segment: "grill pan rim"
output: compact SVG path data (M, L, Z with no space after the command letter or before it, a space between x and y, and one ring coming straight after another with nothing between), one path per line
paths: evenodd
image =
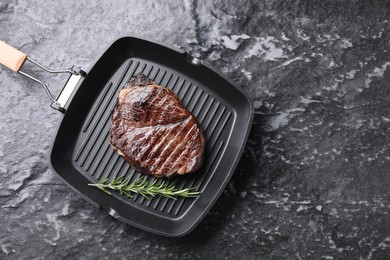
M201 65L216 74L241 93L245 101L245 106L249 113L247 116L246 126L241 129L245 129L241 144L239 148L234 154L234 161L229 171L226 175L226 177L218 188L218 192L216 192L210 203L204 208L202 212L194 222L179 232L165 232L148 227L147 225L129 220L108 210L108 213L118 220L139 228L146 230L150 232L169 237L181 237L191 232L207 214L216 202L225 188L234 173L234 172L241 157L251 129L253 118L253 106L244 90L240 88L230 79L206 62L202 60L200 61ZM98 207L102 208L93 198L82 192L68 181L63 175L57 172L55 162L53 162L53 152L58 135L58 133L63 123L63 119L67 116L65 112L61 117L56 129L56 133L53 139L49 150L50 166L51 170L65 182L69 187L80 195L89 202ZM183 55L186 53L181 49L142 37L132 36L125 36L113 41L92 64L87 71L88 72L92 71L95 66L106 52L117 42L127 38L145 41L164 47ZM78 83L78 84L69 101L66 108L70 107L73 102L73 98L77 92L83 85L84 79ZM94 192L87 192L90 193L96 193L96 196L100 196L101 192L98 190L94 190ZM234 115L235 121L237 115ZM79 173L84 178L83 174ZM235 104L229 104L233 106Z

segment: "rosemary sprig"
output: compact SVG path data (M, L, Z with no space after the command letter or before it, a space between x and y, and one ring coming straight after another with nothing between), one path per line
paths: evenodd
M124 195L132 199L133 194L139 194L149 199L153 198L157 195L168 198L176 200L177 197L186 197L186 198L199 196L200 192L195 191L191 191L193 188L187 188L179 190L175 188L175 182L168 185L164 180L158 184L156 179L151 183L149 185L146 177L141 177L136 179L130 183L130 179L122 176L111 180L113 181L108 182L108 179L102 179L98 184L91 183L87 185L98 188L107 194L112 195L109 190L116 190L120 192L120 194Z

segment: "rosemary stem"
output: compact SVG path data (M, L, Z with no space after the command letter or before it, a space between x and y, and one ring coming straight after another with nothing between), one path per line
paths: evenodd
M156 181L154 181L148 184L146 177L136 179L129 184L130 179L125 179L124 176L114 179L107 184L107 179L103 180L98 183L91 183L87 186L97 187L102 191L110 195L112 194L107 190L117 190L123 195L128 197L132 197L131 193L139 194L149 199L153 198L157 195L168 198L176 200L176 197L185 197L189 198L198 196L201 193L197 191L193 191L192 192L193 188L187 188L179 190L176 189L174 183L168 185L166 182L162 182L158 185Z

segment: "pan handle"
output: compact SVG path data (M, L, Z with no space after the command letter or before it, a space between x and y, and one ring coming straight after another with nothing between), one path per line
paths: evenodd
M48 96L52 102L51 107L63 113L66 111L64 107L69 97L73 90L76 86L81 77L85 77L86 73L80 69L77 70L72 67L71 69L59 70L52 70L45 67L39 63L30 58L24 53L4 42L0 40L0 63L12 70L42 85ZM45 71L51 73L67 73L71 74L66 85L63 90L59 95L58 99L54 98L52 94L46 84L32 76L20 70L21 68L27 60ZM77 78L77 83L75 79L75 78ZM66 92L64 96L64 91Z
M13 47L2 41L0 41L0 64L2 64L15 72L18 72L24 63L27 58L27 55Z

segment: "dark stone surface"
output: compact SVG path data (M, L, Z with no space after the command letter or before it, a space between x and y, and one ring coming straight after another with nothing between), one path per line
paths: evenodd
M46 154L60 114L48 107L49 102L42 88L9 70L0 68L0 208L0 259L177 259L390 259L390 156L389 152L390 118L390 63L389 4L384 1L297 1L107 1L100 3L93 1L15 1L3 0L0 4L0 38L50 67L69 67L73 64L87 69L110 42L122 35L138 34L172 45L182 46L191 53L198 55L225 73L249 94L258 112L242 159L230 184L217 203L193 233L183 238L172 239L156 236L122 223L89 204L68 188L49 170ZM55 94L61 89L64 78L43 74L39 77L49 83ZM25 71L36 74L38 69L26 66Z

